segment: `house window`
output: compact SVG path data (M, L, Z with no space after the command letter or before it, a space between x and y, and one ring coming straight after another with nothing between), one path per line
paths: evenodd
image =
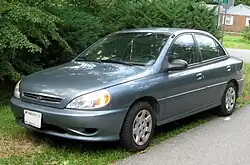
M246 17L246 26L250 27L250 17Z
M232 16L226 16L226 19L225 16L223 16L223 20L221 21L224 21L224 17L225 18L225 25L233 25L233 23L234 17ZM223 22L223 23L224 23L224 22Z

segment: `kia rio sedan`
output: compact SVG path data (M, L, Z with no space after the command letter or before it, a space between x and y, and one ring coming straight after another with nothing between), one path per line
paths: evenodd
M24 77L17 83L11 103L12 110L17 121L20 125L28 129L64 138L87 141L120 141L122 146L129 150L136 151L145 149L148 145L156 127L215 107L220 115L228 116L234 112L237 97L241 95L244 82L243 77L243 61L234 57L230 57L228 53L215 37L204 31L184 29L160 28L122 30L107 36L92 45L71 61L61 65L43 70Z

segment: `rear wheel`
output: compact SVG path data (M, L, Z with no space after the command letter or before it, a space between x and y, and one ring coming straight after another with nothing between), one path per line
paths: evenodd
M127 149L133 151L139 151L145 149L148 145L150 141L154 131L155 125L155 114L153 108L146 102L138 102L130 109L124 121L120 136L120 141L122 146Z
M234 112L236 104L237 93L237 89L235 85L234 84L230 82L227 86L221 101L222 103L220 107L219 114L220 115L224 116L228 116L232 114Z

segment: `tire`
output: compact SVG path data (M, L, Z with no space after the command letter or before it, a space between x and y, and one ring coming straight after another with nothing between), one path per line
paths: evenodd
M237 95L237 89L235 85L233 84L235 83L230 82L227 86L224 93L221 101L221 105L220 105L218 114L222 116L230 116L235 110ZM231 103L228 102L231 101ZM231 97L230 95L231 92Z
M126 116L121 130L120 137L120 142L122 147L130 151L139 151L143 150L148 146L154 132L155 124L155 113L152 107L146 102L139 102L134 105L131 108ZM150 127L150 122L151 124L151 130ZM151 121L150 119L149 115L150 117L151 115ZM143 116L144 113L144 118ZM145 138L140 138L143 137Z

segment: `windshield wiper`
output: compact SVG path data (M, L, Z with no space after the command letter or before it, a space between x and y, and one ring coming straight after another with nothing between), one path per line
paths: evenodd
M117 60L109 59L104 60L92 59L88 59L87 57L83 56L80 56L74 60L77 61L91 61L100 63L104 62L111 63L123 64L124 65L132 66L134 65L126 62L125 62Z
M87 57L83 56L80 56L74 60L77 61L88 61L93 62L91 61L101 63L103 62L101 60L93 59L88 59Z
M105 60L101 60L102 62L113 63L122 64L125 65L132 66L134 65L126 62L125 62L117 60L109 59Z

